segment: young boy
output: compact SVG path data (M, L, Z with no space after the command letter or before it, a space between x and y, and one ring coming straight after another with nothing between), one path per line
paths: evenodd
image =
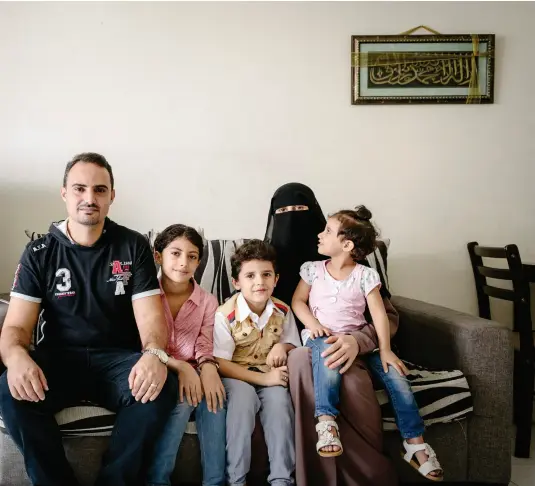
M231 268L234 287L239 291L217 310L215 317L214 338L214 355L218 360L227 396L227 473L229 486L245 486L251 459L251 438L255 425L256 414L259 413L269 453L270 471L268 482L273 486L294 485L293 476L295 465L294 429L294 412L288 389L287 353L296 346L300 346L300 340L294 317L288 305L271 296L278 279L275 250L272 246L259 240L250 240L241 246L231 259Z

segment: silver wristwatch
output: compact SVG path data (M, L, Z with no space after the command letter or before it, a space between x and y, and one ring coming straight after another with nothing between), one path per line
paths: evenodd
M169 359L168 355L164 350L156 348L146 348L143 350L143 354L147 353L152 354L158 357L159 360L166 366Z

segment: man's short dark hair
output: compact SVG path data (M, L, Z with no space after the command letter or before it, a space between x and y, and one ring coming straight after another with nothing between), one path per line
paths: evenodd
M235 254L231 258L231 269L232 277L237 280L243 264L249 261L258 260L272 262L275 274L278 274L276 258L276 251L274 247L268 243L258 239L253 239L246 242L236 250Z
M76 164L80 162L93 164L106 169L108 172L110 177L111 187L110 189L113 190L114 186L114 179L111 165L108 162L105 157L97 153L88 152L79 154L73 157L71 161L67 163L64 174L63 183L63 187L67 187L67 181L68 175L70 171Z

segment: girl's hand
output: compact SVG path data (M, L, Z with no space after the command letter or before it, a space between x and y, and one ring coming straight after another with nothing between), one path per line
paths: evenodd
M396 354L389 349L385 350L380 350L380 356L383 367L384 372L388 374L388 365L390 365L396 369L401 376L406 376L409 372L404 364L396 355Z
M200 378L205 397L206 397L207 406L209 411L215 413L217 412L218 404L220 409L223 409L224 403L226 396L225 389L220 377L216 366L210 363L206 363L201 368Z
M320 337L327 336L325 337L331 336L331 331L327 328L321 325L319 321L316 320L314 325L312 326L307 326L307 327L311 333L311 338L314 339L318 337Z
M273 346L266 359L266 364L272 368L275 368L286 365L287 361L287 353L285 348L283 344L278 343Z
M356 358L359 352L359 346L357 340L351 335L342 335L338 336L329 336L324 343L332 345L321 354L322 358L331 355L325 362L325 366L331 369L334 369L342 365L343 365L339 372L342 374L348 370Z
M182 360L178 371L179 389L179 399L181 403L184 401L184 394L185 394L187 401L190 406L197 406L201 401L203 396L201 382L198 374L194 368L188 363Z

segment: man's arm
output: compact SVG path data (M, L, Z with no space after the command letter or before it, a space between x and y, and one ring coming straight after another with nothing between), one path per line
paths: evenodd
M14 356L20 355L22 353L28 355L28 351L31 340L32 334L37 323L41 304L15 297L11 297L7 313L0 336L0 356L5 365L9 368L9 364Z
M140 237L137 243L137 255L134 268L132 288L132 304L135 318L143 348L156 348L165 350L167 345L167 326L163 309L153 256L147 241ZM145 353L133 367L128 379L130 388L135 399L144 403L155 400L159 394L166 381L167 375L167 367L153 354Z
M30 356L28 351L33 331L37 323L41 304L16 297L11 297L9 306L0 337L0 355L7 368L9 389L13 397L17 400L23 400L35 402L45 399L45 390L48 391L47 381L42 370Z
M167 325L160 295L153 295L133 300L132 302L135 318L139 332L143 349L150 348L166 349L168 338Z

